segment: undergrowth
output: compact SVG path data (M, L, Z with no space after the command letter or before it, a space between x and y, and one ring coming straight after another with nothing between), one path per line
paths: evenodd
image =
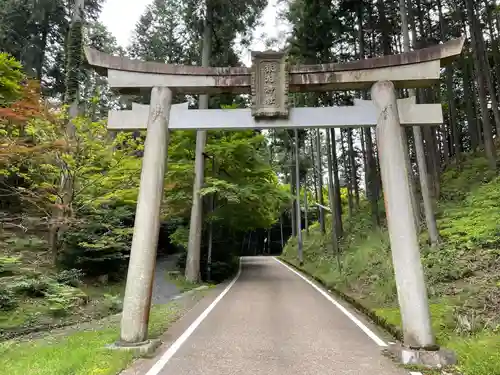
M69 269L58 271L50 264L50 255L46 250L44 241L33 235L18 234L3 230L0 237L0 306L0 340L38 331L101 317L117 312L121 310L121 298L122 284L105 284L87 280L81 270L75 269Z
M427 244L427 235L424 231L420 236L422 261L427 281L433 327L439 344L456 351L459 357L458 371L464 375L487 375L500 374L500 177L494 172L488 170L487 161L482 157L469 157L463 160L460 167L449 168L442 174L441 195L436 212L441 241L438 248L431 250ZM359 209L352 218L345 218L346 233L341 243L340 270L335 255L332 251L331 234L322 235L317 223L311 226L308 235L304 233L304 271L322 281L326 286L336 289L359 302L391 325L401 326L387 228L372 228L367 201L362 201ZM285 259L296 265L297 243L293 237L286 245L283 255Z

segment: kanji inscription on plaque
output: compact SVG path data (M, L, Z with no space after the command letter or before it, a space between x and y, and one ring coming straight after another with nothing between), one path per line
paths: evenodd
M289 113L288 106L288 89L289 83L288 68L285 53L270 51L264 52L252 52L252 58L253 62L252 67L252 114L256 119L263 118L287 118Z

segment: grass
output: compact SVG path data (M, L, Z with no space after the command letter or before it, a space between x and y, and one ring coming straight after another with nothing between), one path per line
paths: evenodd
M116 319L103 325L83 331L73 332L66 336L49 336L30 342L11 341L0 344L0 367L2 374L17 375L115 375L132 363L134 356L131 352L116 350L108 350L104 346L118 340L119 324ZM177 320L183 313L182 307L174 302L164 305L156 305L152 307L149 328L149 338L156 338L165 332L171 324Z
M174 284L181 293L194 289L200 286L201 284L188 281L184 276L184 275L177 271L167 271L165 274L165 279L169 282Z
M432 250L426 245L427 233L420 235L422 260L427 281L433 327L439 344L456 351L460 362L456 370L465 375L500 375L500 177L488 170L484 157L470 156L463 161L461 168L450 168L443 173L441 184L442 197L437 205L438 225L443 242L438 249ZM322 281L327 287L338 290L358 302L386 322L395 327L401 327L387 228L372 229L367 202L362 202L360 209L353 218L345 220L346 233L342 243L341 272L331 251L331 236L321 234L317 225L312 225L309 236L304 236L304 264L301 268L307 273ZM296 265L297 244L295 239L291 239L287 245L283 256L286 260Z

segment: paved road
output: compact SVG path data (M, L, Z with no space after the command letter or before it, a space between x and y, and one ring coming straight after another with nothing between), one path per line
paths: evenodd
M235 284L163 368L159 375L330 375L408 375L408 371L399 368L380 354L380 347L373 341L336 307L310 285L285 267L268 256L243 259L241 275Z
M176 270L176 264L178 257L179 256L176 254L157 259L154 277L152 304L165 304L169 302L172 298L180 293L176 285L166 280L166 274L168 271L172 271Z

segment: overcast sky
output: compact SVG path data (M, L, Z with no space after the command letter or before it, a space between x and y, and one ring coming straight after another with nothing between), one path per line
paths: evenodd
M150 4L153 0L107 0L103 7L101 17L101 21L116 38L119 44L124 47L128 46L131 35L136 23L144 11L146 6ZM277 15L276 0L269 0L269 3L263 14L261 21L262 25L257 28L254 32L254 42L249 50L264 50L265 46L261 37L264 34L271 37L277 37L279 30L283 30L283 25L278 24ZM242 59L246 64L250 64L250 58L249 51L242 51Z

